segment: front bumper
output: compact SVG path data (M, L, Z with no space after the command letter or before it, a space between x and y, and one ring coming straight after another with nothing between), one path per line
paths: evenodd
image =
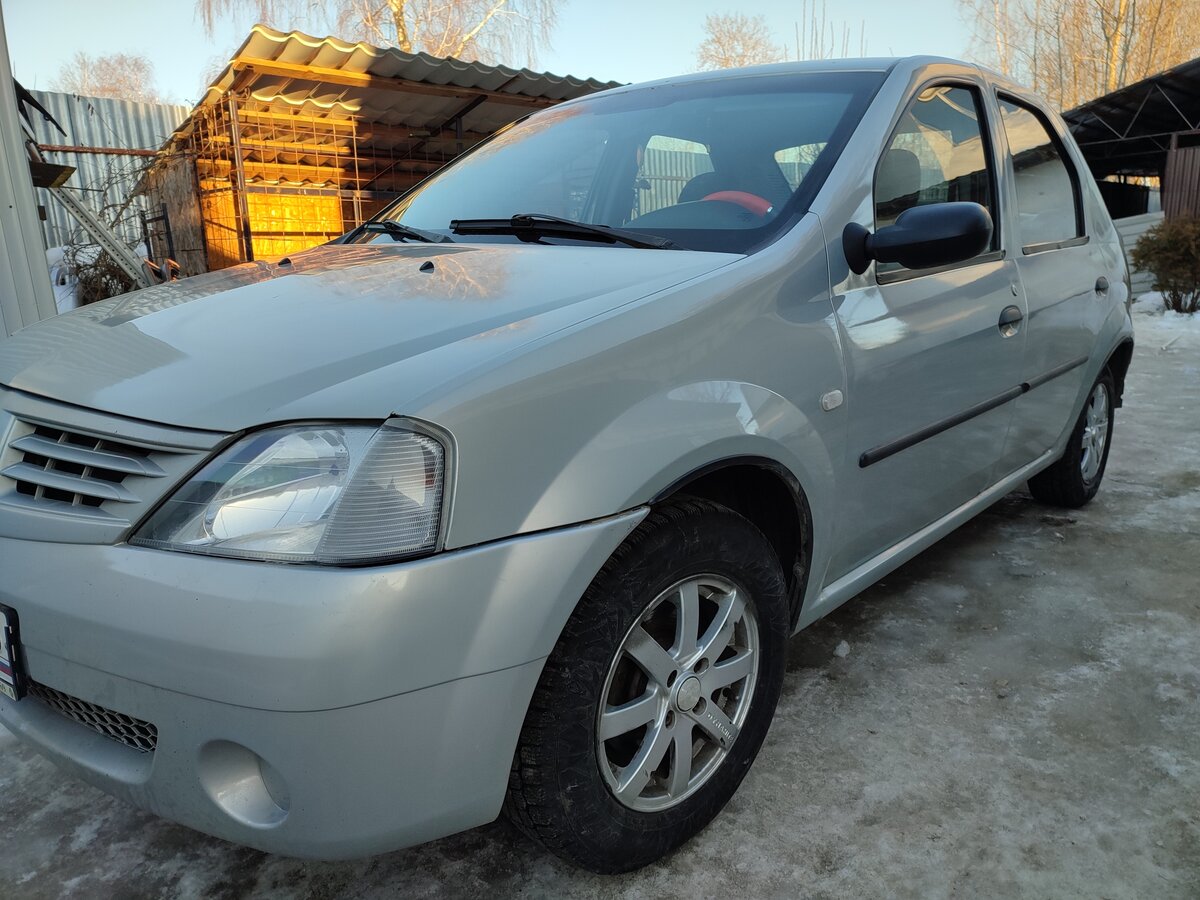
M393 566L330 570L206 558L123 546L60 545L0 538L0 602L17 610L28 677L34 682L157 727L154 752L140 753L62 715L34 695L15 703L0 696L0 722L67 770L105 790L164 817L236 842L287 855L341 859L396 849L491 821L500 810L516 741L543 663L579 597L602 563L645 515L641 510L603 520Z

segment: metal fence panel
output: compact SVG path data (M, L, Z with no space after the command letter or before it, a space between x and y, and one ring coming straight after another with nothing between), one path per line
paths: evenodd
M114 221L125 204L132 203L132 209L141 209L144 199L130 200L130 194L153 154L189 114L188 106L85 97L56 92L30 91L63 127L65 135L32 110L35 136L39 144L48 147L78 147L100 152L45 150L46 160L75 167L76 171L65 184L78 190L89 206L105 221ZM38 201L47 211L42 230L48 247L67 244L79 226L45 190L37 190ZM140 239L140 227L135 216L126 216L119 235L130 243Z

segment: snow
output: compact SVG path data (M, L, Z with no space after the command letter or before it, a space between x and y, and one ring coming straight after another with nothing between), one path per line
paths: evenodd
M67 247L57 246L48 249L46 253L47 265L55 295L56 307L59 314L78 308L79 304L77 275L66 255ZM95 260L101 250L96 244L76 248L75 259L85 264ZM142 258L148 258L148 252L144 243L140 243L132 249L135 254Z
M1147 292L1136 298L1131 310L1137 324L1143 322L1157 326L1194 332L1200 335L1200 313L1192 314L1184 314L1165 309L1162 293L1156 292Z
M55 296L56 307L59 314L75 309L78 305L77 288L78 284L74 273L65 258L65 248L60 246L51 248L46 251L47 263Z

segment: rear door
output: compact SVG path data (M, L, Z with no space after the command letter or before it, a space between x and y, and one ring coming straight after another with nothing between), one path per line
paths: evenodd
M1030 389L1017 400L1007 457L1013 470L1043 455L1072 423L1090 360L1108 308L1109 281L1087 232L1079 171L1059 134L1044 113L1019 98L999 94L998 104L1005 145L1013 232L1017 246L1014 255L1028 306L1025 359L1021 379Z
M992 245L974 259L937 269L909 270L894 264L874 264L874 284L847 291L837 302L848 373L850 461L839 513L839 536L828 578L835 579L982 492L992 481L1006 441L1024 353L1023 329L1000 329L1001 314L1024 315L1014 262L1005 256L997 191L997 156L989 133L981 82L953 80L923 85L904 111L878 162L874 184L875 228L890 225L905 208L947 201L975 201L989 209L995 224Z

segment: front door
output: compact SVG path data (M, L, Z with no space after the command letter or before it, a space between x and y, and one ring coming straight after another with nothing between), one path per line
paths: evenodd
M1019 390L1025 329L1000 326L1002 314L1025 316L1014 261L1003 256L995 161L979 84L955 82L924 87L910 103L880 159L875 178L875 228L890 225L901 212L913 206L950 201L976 201L990 210L995 225L992 245L972 260L935 270L907 270L896 265L875 263L874 285L846 292L838 306L848 372L849 460L839 516L839 540L828 578L837 578L980 493L990 484L1003 451L1013 412L1012 399Z

